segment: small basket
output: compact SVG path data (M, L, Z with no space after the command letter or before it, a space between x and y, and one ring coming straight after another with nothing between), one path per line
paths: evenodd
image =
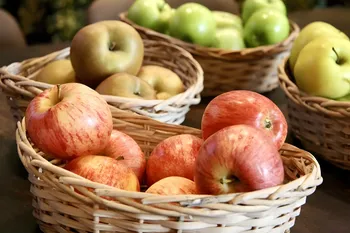
M89 181L62 168L64 164L59 159L47 160L45 155L32 144L26 133L24 117L17 125L16 138L19 156L28 173L33 197L33 213L41 229L45 232L178 232L197 233L233 232L238 233L259 232L280 233L289 232L307 199L322 182L320 166L315 158L309 153L285 143L280 152L284 162L286 182L282 185L248 193L235 193L215 196L211 195L191 195L163 196L141 192L124 191L108 186ZM201 137L201 130L184 126L167 124L133 113L121 110L111 106L114 128L126 133L136 140L147 157L155 146L161 141L171 136L185 133Z
M128 110L150 117L159 121L174 124L180 124L184 121L186 114L190 109L190 106L200 103L201 98L200 94L203 89L203 70L196 60L193 59L192 55L180 47L164 42L144 40L144 60L143 65L158 65L168 68L174 72L180 77L184 84L186 89L185 91L166 100L144 100L106 95L102 95L108 103L121 109ZM65 48L42 57L29 59L21 62L13 63L6 67L0 68L0 87L8 98L13 115L17 121L23 117L23 114L30 100L44 89L52 87L53 85L32 80L32 79L44 66L53 61L68 58L70 53L70 48Z
M311 96L299 90L294 81L294 78L288 64L288 58L285 58L278 68L280 85L287 97L288 101L288 113L290 128L294 134L301 142L305 149L314 153L338 167L346 170L350 170L350 102L342 102L320 97Z
M138 25L127 18L127 13L123 12L119 16L121 20L129 24L135 28L143 38L158 41L163 41L180 46L192 54L202 67L204 71L204 89L201 96L215 96L232 90L239 89L249 90L261 93L270 91L278 87L278 83L277 68L283 58L289 55L290 50L293 43L300 30L297 24L291 21L290 22L291 31L289 37L280 43L274 45L255 47L257 48L247 48L242 50L230 51L221 49L204 47L189 43L183 41Z

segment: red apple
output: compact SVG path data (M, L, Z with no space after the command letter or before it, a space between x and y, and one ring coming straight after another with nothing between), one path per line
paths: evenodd
M196 194L196 187L194 182L193 181L183 177L173 176L171 177L167 177L160 180L155 183L150 187L146 190L146 193L150 193L162 195L175 195L192 194Z
M199 149L202 144L203 140L195 136L188 134L182 134L170 137L160 142L153 150L147 162L146 172L147 178L147 183L149 187L156 182L164 178L172 176L178 176L187 178L193 181L194 177L194 170L195 160L198 153Z
M281 157L276 147L261 129L246 125L234 125L222 129L215 133L205 140L197 156L195 170L195 180L197 191L203 194L212 194L216 195L237 192L244 192L257 190L279 185L284 181L284 169Z
M145 171L146 165L146 159L144 154L139 146L133 138L126 134L117 130L113 129L111 136L107 145L102 155L105 155L117 159L121 163L132 169L137 176L140 182L141 181Z
M132 170L121 163L119 161L109 157L105 156L88 155L78 157L72 160L66 164L65 169L66 169L91 181L107 185L118 188L123 190L132 191L140 191L140 186L137 177Z
M32 141L39 149L45 153L61 159L71 159L80 156L94 154L99 154L106 146L113 128L112 116L108 104L97 92L82 84L76 83L69 83L58 85L44 91L35 97L29 104L25 113L25 118L26 128L29 136Z
M240 124L245 124L253 126L257 128L263 129L276 145L278 149L283 145L287 135L287 123L283 114L276 104L274 104L271 100L264 96L255 92L244 90L236 90L224 93L216 97L209 103L205 109L202 120L201 125L204 140L214 133L223 128L228 126Z

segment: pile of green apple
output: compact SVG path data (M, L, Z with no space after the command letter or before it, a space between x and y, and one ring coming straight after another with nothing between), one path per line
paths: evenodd
M350 42L348 36L332 25L328 23L320 21L316 21L309 24L304 27L294 42L288 62L291 71L294 77L297 86L306 93L311 95L344 101L350 101L350 61L348 52L350 52Z
M130 25L118 20L111 20L109 21L103 21L86 26L79 30L73 38L70 49L70 59L56 60L48 64L39 72L35 75L34 80L51 84L61 84L77 82L84 84L94 89L100 94L131 98L152 100L157 99L164 100L185 91L185 87L179 76L174 72L168 68L157 65L143 65L144 53L144 46L142 38L136 30Z
M184 41L206 47L226 49L227 50L240 50L249 47L255 47L267 45L272 45L281 42L289 36L290 28L286 7L282 0L247 0L243 2L241 16L222 11L212 11L206 7L198 3L191 2L185 3L174 9L164 0L136 0L127 11L127 18L136 24L156 31Z

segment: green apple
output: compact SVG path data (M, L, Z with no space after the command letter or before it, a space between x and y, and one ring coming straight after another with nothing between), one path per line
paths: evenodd
M160 15L159 19L159 23L156 29L155 30L162 33L167 33L165 32L169 31L169 24L170 20L175 13L175 9L168 9L170 10L163 11Z
M216 24L215 19L212 12L206 7L197 3L186 3L178 7L170 21L169 26L169 32L171 36L175 37L184 41L204 46L211 46L214 40L215 36Z
M128 10L127 18L139 25L145 27L158 31L164 31L167 26L170 17L172 13L172 8L163 0L137 0L132 4Z
M311 23L310 23L303 28L295 40L291 49L289 60L289 64L292 70L293 70L298 57L299 53L303 48L308 43L316 38L321 37L328 37L332 36L333 37L341 37L339 38L350 39L344 33L330 24L325 22L320 21L316 21Z
M350 94L350 41L346 39L333 37L319 37L308 43L300 52L294 68L294 76L298 87L303 91L311 95L319 96L334 99Z
M52 62L47 65L35 76L35 80L41 82L52 84L62 84L67 83L76 82L76 77L75 72L71 64L71 61L67 59L63 59L61 60L57 60Z
M225 49L230 50L239 50L245 48L245 46L242 33L237 29L235 28L224 28L222 29L217 29L215 35L215 39L212 47Z
M245 0L243 3L241 12L242 14L242 18L244 25L252 15L257 11L263 8L272 8L277 10L282 13L282 14L287 15L287 10L285 5L283 1L281 0Z
M336 99L337 101L350 102L350 94L348 95L347 95L343 97L338 98Z
M257 11L251 16L247 22L244 27L244 39L247 47L256 47L264 45L270 45L278 43L284 40L289 36L290 28L289 21L287 16L276 10L271 8L264 8Z
M217 29L226 28L236 28L241 32L243 32L243 26L241 18L237 15L228 12L218 11L214 11L211 13L213 13L216 23L216 27Z

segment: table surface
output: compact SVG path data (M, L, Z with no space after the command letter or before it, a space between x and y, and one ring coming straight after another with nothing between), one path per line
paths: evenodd
M10 113L3 94L0 94L0 188L0 228L2 233L15 233L13 232L29 233L40 232L40 231L32 215L31 199L31 195L29 191L29 182L27 179L27 174L20 161L17 154L16 144L14 135L15 131L15 123ZM295 226L292 229L292 233L327 233L331 232L340 233L350 233L350 172L342 171L324 161L319 159L324 180L323 184L317 188L316 192L307 198L307 202L302 208L301 215L297 217ZM55 45L43 45L30 47L23 49L6 49L0 50L0 67L18 61L25 59L44 55L67 46L69 44L59 44ZM203 98L200 104L192 107L183 124L194 127L199 128L202 114L206 105L211 100L208 98ZM286 103L286 99L282 90L278 88L271 92L264 94L269 98L275 102L287 117ZM289 133L286 141L300 147L298 141Z

